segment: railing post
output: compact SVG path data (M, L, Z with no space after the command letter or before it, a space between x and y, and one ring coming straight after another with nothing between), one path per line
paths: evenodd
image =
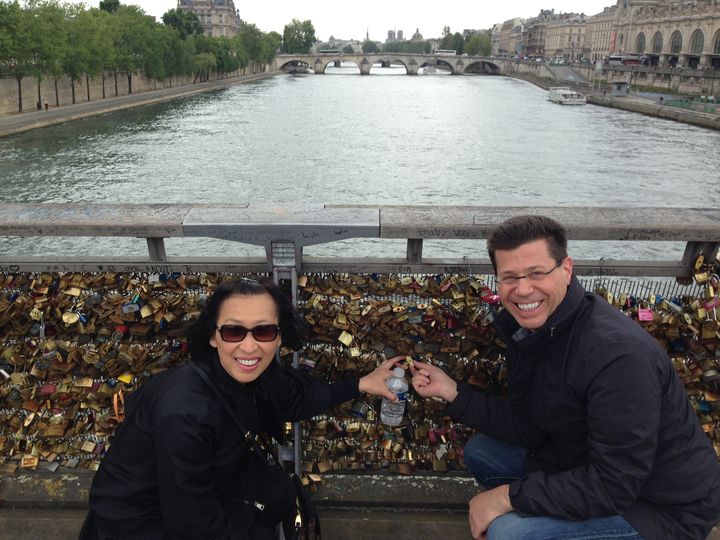
M423 239L407 239L407 262L418 263L422 262Z
M150 260L153 261L162 262L167 261L167 257L164 242L164 238L160 237L153 237L149 238L146 238Z
M266 247L266 251L273 276L273 281L277 284L283 279L290 279L291 283L292 306L297 309L298 276L301 272L302 256L302 246L298 246L295 242L281 241L272 241ZM295 475L301 476L302 444L302 426L297 420L293 425L293 433L294 445L292 451ZM293 351L293 369L300 369L298 351ZM279 349L276 354L276 360L280 361ZM280 455L284 450L279 450Z

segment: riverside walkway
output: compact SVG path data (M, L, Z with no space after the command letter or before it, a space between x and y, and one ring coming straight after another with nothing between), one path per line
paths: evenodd
M70 121L145 105L165 102L180 98L222 89L235 85L269 77L277 74L277 72L264 72L259 73L178 86L95 100L57 107L51 105L48 111L29 110L22 113L14 113L0 116L0 138L40 128L64 123Z

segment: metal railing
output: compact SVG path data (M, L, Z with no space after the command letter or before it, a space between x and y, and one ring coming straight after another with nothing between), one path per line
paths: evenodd
M146 238L148 251L146 257L107 257L90 253L41 255L17 253L0 257L0 271L126 271L133 272L182 271L273 271L280 253L290 251L296 272L450 273L459 271L486 274L493 272L489 260L482 258L429 258L422 255L425 240L467 240L487 238L495 227L510 216L530 213L547 215L563 223L571 240L685 242L685 251L680 259L659 258L655 260L607 259L575 260L575 272L580 275L599 276L650 276L690 278L693 261L701 254L708 260L715 260L720 242L720 209L706 208L515 207L449 206L315 205L281 206L182 204L0 204L0 236L41 237L69 236ZM405 239L407 246L405 257L307 257L303 252L304 247L354 238ZM267 257L170 257L166 254L165 239L180 238L216 238L264 247Z

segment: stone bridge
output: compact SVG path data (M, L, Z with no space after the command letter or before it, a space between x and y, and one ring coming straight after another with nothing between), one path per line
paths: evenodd
M368 75L372 66L378 62L387 67L391 64L402 64L406 69L408 75L417 75L419 69L428 66L432 66L451 71L452 74L489 74L493 75L502 74L502 70L499 59L477 56L450 56L426 54L408 54L386 53L360 54L328 53L316 54L291 54L277 55L271 67L275 70L282 70L292 66L302 65L307 66L317 74L324 74L326 66L340 62L353 62L359 69L361 75Z

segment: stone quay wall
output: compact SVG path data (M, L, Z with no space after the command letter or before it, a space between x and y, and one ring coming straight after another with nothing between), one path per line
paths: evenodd
M38 78L26 75L21 81L22 97L22 112L36 111L38 99L44 107L45 100L51 108L72 105L72 81L67 77L57 78L57 92L55 77L42 78L40 82L40 97L38 98ZM76 104L97 101L107 98L129 95L129 89L127 73L117 73L117 89L115 84L116 78L114 73L106 72L104 76L91 78L88 83L84 77L74 83ZM140 73L134 73L132 77L132 94L191 85L196 82L194 76L181 76L160 80L150 79ZM19 112L19 100L18 81L13 77L1 77L0 82L0 116ZM266 66L252 64L245 68L218 78L227 78L262 72L266 70Z

